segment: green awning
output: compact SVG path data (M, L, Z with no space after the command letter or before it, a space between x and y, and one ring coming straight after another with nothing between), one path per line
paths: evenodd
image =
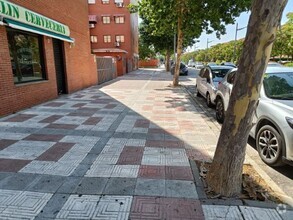
M4 23L8 25L9 27L13 28L30 32L38 34L47 36L65 41L73 43L74 41L74 39L64 35L59 34L46 30L33 26L23 23L7 18L3 18Z

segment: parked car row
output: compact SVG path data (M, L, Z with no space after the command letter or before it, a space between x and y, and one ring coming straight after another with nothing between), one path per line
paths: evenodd
M253 119L254 125L250 132L250 136L256 140L256 147L261 158L265 163L271 166L280 166L285 163L293 165L293 68L279 67L268 65L266 72L265 72L263 84L260 92L260 96L257 108ZM196 85L197 91L197 95L205 97L208 106L216 105L216 118L218 122L223 123L225 119L226 111L227 111L230 97L233 87L234 80L237 73L237 69L232 67L226 72L222 69L220 76L221 80L218 79L219 71L215 66L203 68L200 72Z

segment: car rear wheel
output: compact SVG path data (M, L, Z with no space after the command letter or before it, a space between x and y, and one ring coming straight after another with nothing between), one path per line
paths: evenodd
M256 139L256 144L258 152L262 160L267 164L274 167L281 166L283 165L282 158L282 147L283 143L282 138L278 131L276 129L269 125L265 125L259 129Z
M212 107L213 106L211 100L210 95L211 94L207 93L206 98L206 103L208 107Z
M223 100L220 98L218 98L216 104L216 118L219 123L223 123L224 121L224 116L225 118L224 113L225 115L224 111L224 107Z

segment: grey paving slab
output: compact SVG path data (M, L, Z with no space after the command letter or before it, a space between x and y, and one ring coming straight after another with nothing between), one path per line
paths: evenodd
M108 181L108 178L98 178L92 177L90 178L86 177L84 178L83 178L74 191L74 193L83 195L85 194L89 195L93 195L102 194L103 191Z
M60 176L46 175L42 175L40 178L27 188L28 191L42 192L51 193L55 193L62 184L66 181L66 177Z
M10 175L0 181L0 189L15 190L24 190L30 186L33 182L39 178L40 178L40 176L35 174L31 174L15 173L10 173Z
M70 176L68 177L67 177L65 182L58 188L57 193L64 194L69 194L73 193L75 189L76 189L83 178L84 177L76 177Z
M270 209L254 207L240 206L240 210L245 220L264 220L262 219L271 220L283 220L275 209Z
M107 194L114 195L134 195L135 188L136 186L136 182L137 180L133 178L109 178L109 179L103 193L104 194L109 195Z
M237 206L233 206L215 205L202 205L202 207L204 214L206 220L216 220L220 219L229 220L243 220L243 218L240 211Z
M166 195L165 188L166 181L165 180L149 179L139 179L141 178L137 179L137 182L135 190L135 195L152 196L164 196Z
M287 210L285 211L279 212L280 215L283 220L292 220L293 215L293 211L291 210Z
M50 219L55 219L57 215L60 211L63 206L69 197L69 194L61 194L57 193L53 195L48 202L43 208L41 212L36 216L35 220Z
M195 185L192 181L172 180L166 180L165 186L166 194L167 198L168 197L187 198L198 199L198 195L196 190Z
M97 156L98 153L93 154L95 153L90 153L88 154L87 154L85 158L82 160L81 164L86 164L90 165L96 160ZM93 149L95 147L94 145ZM89 151L92 152L92 151L93 150Z
M80 177L84 176L86 173L90 168L90 164L79 164L75 170L71 173L71 176L75 176Z

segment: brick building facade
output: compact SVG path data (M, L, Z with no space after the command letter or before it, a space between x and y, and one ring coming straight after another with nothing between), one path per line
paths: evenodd
M135 3L135 0L88 0L89 6L89 20L92 52L99 56L110 56L116 58L118 76L124 75L126 73L134 70L138 68L138 16L136 13L131 15L127 7L130 3Z
M74 0L74 4L67 1L53 0L48 1L44 0L32 1L14 0L8 1L4 0L0 0L0 56L1 60L0 65L0 116L6 115L21 110L57 97L60 93L71 93L77 90L93 85L97 83L97 70L94 57L91 53L89 28L88 27L88 3L84 0Z

